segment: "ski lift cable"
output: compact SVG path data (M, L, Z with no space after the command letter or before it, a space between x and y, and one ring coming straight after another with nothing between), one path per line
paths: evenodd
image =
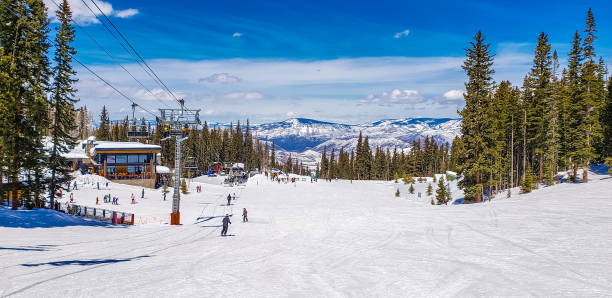
M184 101L179 100L174 94L161 79L136 50L128 40L108 17L100 8L94 0L90 0L98 10L102 14L106 20L116 31L134 53L150 71L155 77L165 90L180 104L182 109L184 106ZM94 12L94 17L99 18L95 14ZM80 0L84 3L85 3L85 0ZM90 7L86 5L88 8Z
M140 61L127 47L124 42L122 42L112 30L108 26L104 20L101 20L85 1L81 0L83 3L92 14L104 27L109 33L119 44L132 58L143 70L155 83L159 85L164 92L166 91L155 76L152 74L150 72Z
M111 54L86 30L75 20L71 17L71 21L83 32L108 56L125 71L143 88L161 103L167 107L169 107L168 105L152 93L152 91L148 88L129 71ZM55 0L51 0L60 10L61 8Z
M98 74L88 67L78 59L74 56L71 57L79 64L90 72L95 76L106 84L114 90L133 104L135 104L139 106L142 110L152 115L157 119L157 115L154 113L137 104L136 103L136 102L119 90L100 76Z
M114 90L133 104L134 104L138 105L141 109L141 110L150 114L153 115L155 119L158 119L158 116L154 113L140 105L139 105L133 100L104 79L94 71L83 63L74 55L70 55L72 59L73 59L79 64L86 69L103 82ZM51 42L53 42L49 37L45 37ZM59 5L53 0L51 1L55 3L59 8ZM16 13L15 11L12 12Z

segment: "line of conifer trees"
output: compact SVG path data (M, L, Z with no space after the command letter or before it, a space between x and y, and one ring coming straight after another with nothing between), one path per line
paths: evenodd
M486 190L491 193L520 185L526 193L539 183L553 184L558 171L569 171L571 180L577 180L581 171L581 181L586 183L588 179L588 166L594 162L602 162L603 158L612 156L612 84L609 79L606 86L607 70L602 58L597 56L594 45L597 31L592 11L588 9L584 33L575 32L568 57L567 68L560 69L557 52L552 50L546 33L540 33L534 53L533 64L521 87L511 85L508 81L494 82L494 57L482 33L478 31L466 52L463 68L467 74L468 80L465 84L466 91L464 95L466 105L459 113L462 118L461 138L452 143L453 150L458 152L458 168L464 179L459 183L469 200L480 201Z
M70 23L71 13L67 1L62 1L56 13L57 23L54 41L48 40L51 30L46 8L42 0L0 0L0 179L0 200L4 200L7 196L8 191L12 191L15 207L17 194L21 194L21 199L29 208L43 205L41 195L48 191L53 195L61 183L69 178L69 170L66 166L66 160L61 154L67 152L75 143L75 92L75 73L72 67L72 57L76 52L71 45L74 39L74 30ZM53 54L51 59L49 53L52 48Z
M426 137L423 142L419 139L413 141L411 149L407 151L402 150L377 147L373 151L369 144L368 136L363 137L360 132L355 151L347 152L342 147L336 155L335 148L329 153L324 146L320 163L318 164L317 173L320 178L363 180L386 180L397 179L406 176L432 176L436 173L444 173L448 170L456 170L456 160L452 157L449 143L439 145L433 137Z

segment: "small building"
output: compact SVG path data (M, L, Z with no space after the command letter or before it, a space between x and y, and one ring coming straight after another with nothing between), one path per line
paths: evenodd
M157 180L156 170L158 163L157 155L161 152L161 146L150 144L144 144L136 142L120 142L94 141L89 143L89 155L92 161L91 171L108 179L115 180L122 180L121 183L154 188Z

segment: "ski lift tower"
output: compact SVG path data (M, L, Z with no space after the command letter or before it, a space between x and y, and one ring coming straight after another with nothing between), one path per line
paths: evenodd
M180 165L181 159L181 148L182 142L188 138L190 127L200 124L199 113L201 109L186 109L184 105L184 99L179 100L180 108L178 109L159 109L161 115L158 119L164 130L164 139L174 138L176 141L175 151L174 184L173 202L172 206L171 221L171 225L180 225L180 214L179 210L180 198L180 188L181 169Z

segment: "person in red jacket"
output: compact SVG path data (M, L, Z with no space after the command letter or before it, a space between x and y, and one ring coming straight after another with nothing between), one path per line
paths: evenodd
M243 222L248 222L248 216L247 218L248 213L246 209L247 208L243 208Z

